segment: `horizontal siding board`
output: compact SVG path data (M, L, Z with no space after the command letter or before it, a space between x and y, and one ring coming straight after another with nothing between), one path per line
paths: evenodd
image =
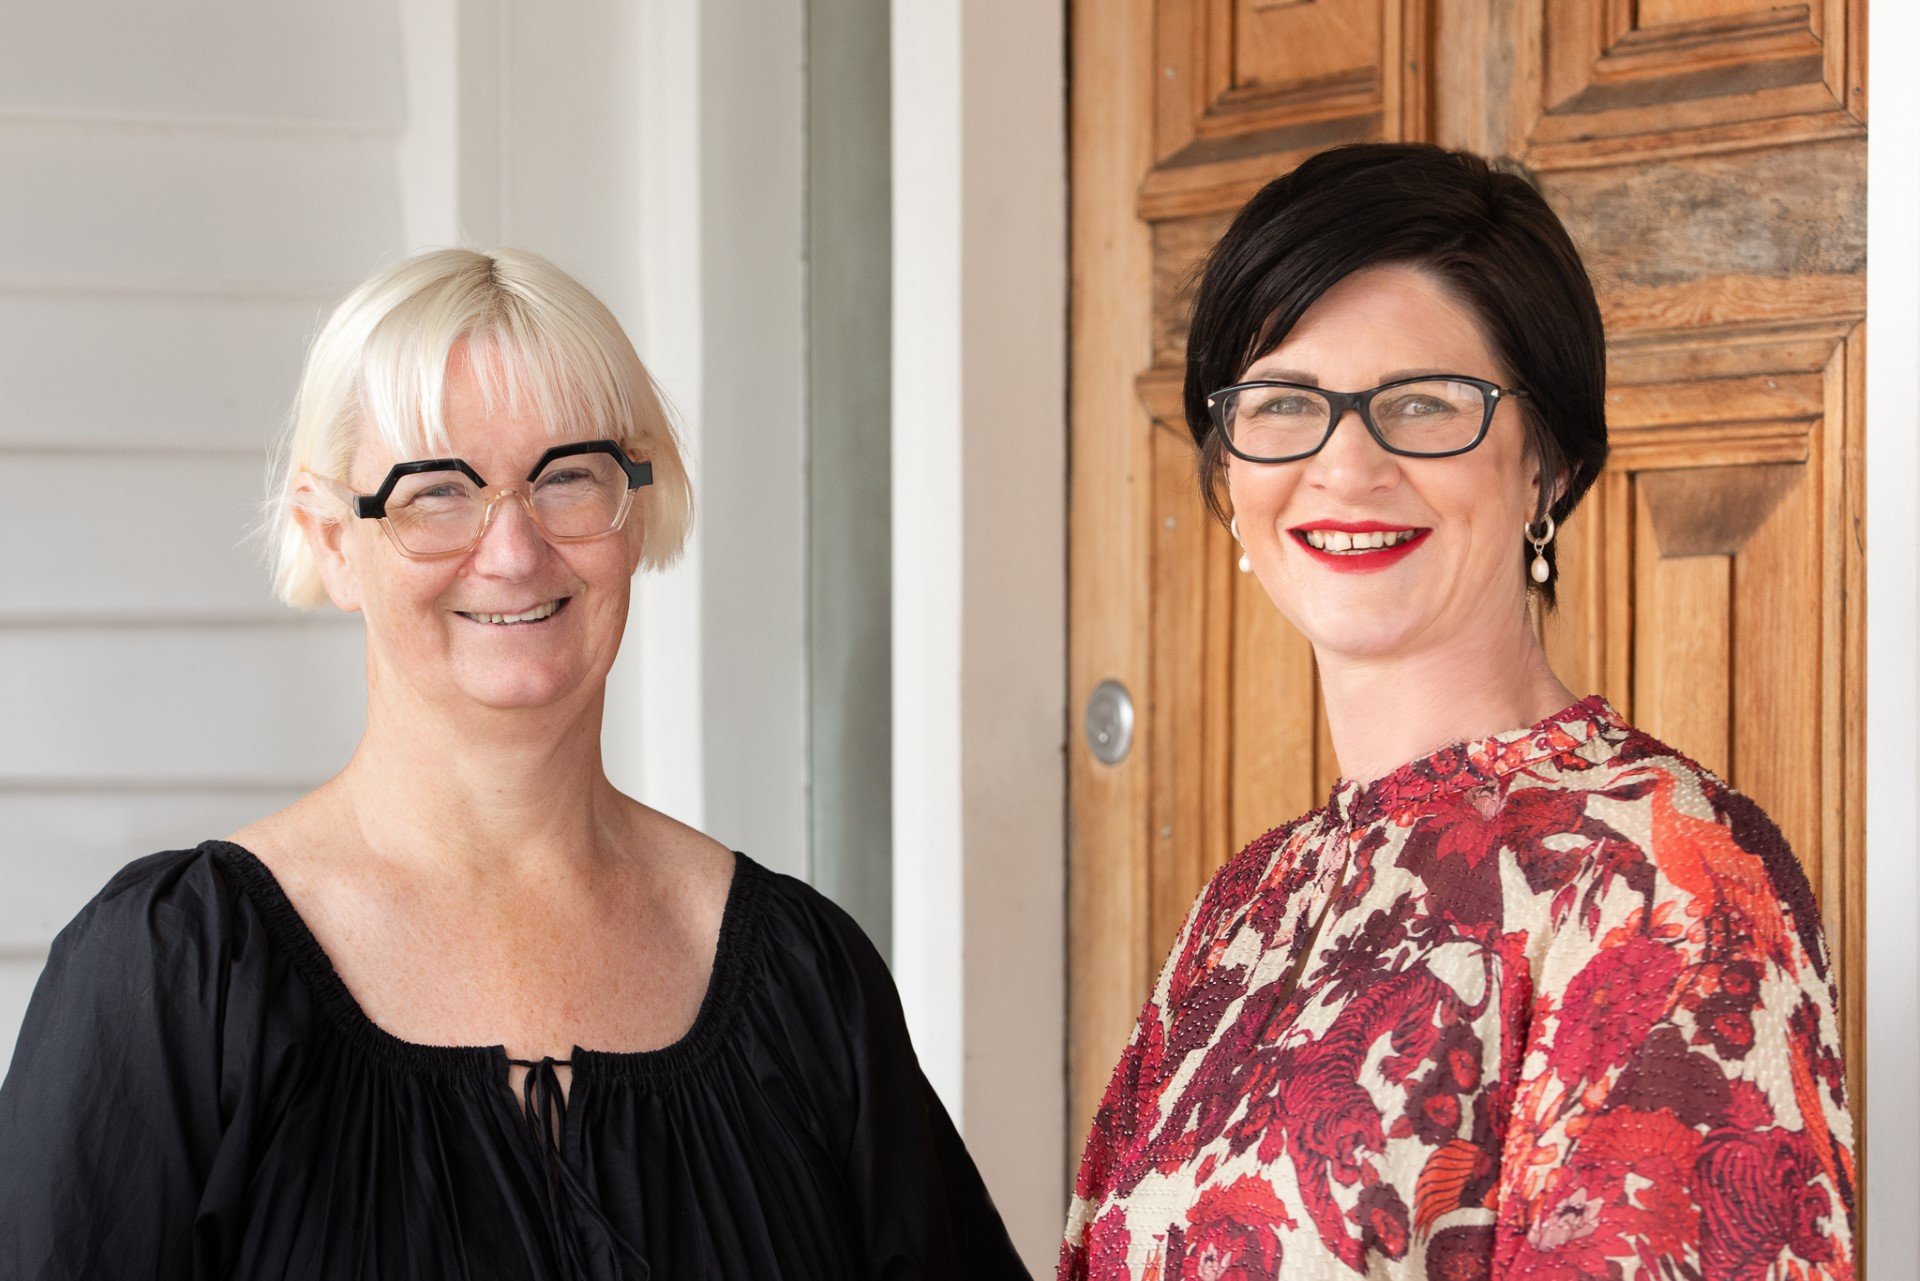
M330 295L307 299L159 296L0 294L0 451L17 446L70 449L156 448L260 450L277 435L292 400L306 346L332 300Z
M72 112L369 122L397 128L405 119L397 7L388 0L336 0L310 5L235 3L231 0L172 0L162 4L129 4L122 0L61 0L8 5L0 53L0 111Z
M0 118L0 173L7 175L6 194L0 198L0 288L123 290L314 287L319 282L352 282L400 252L398 172L392 139L329 134L229 134L190 129L143 131L110 126L60 127Z
M357 623L293 623L208 629L185 627L53 627L0 629L0 702L11 729L0 737L0 786L12 793L75 786L146 788L164 786L283 785L330 776L346 761L364 724L363 640Z
M265 453L253 458L27 454L5 459L9 498L0 511L0 626L25 620L147 617L187 619L208 615L273 619L292 617L270 594L263 544L257 535L266 466Z
M54 936L114 874L132 860L156 851L191 847L208 838L223 836L298 799L299 791L216 791L185 788L156 793L76 792L66 794L0 795L0 830L7 834L0 852L0 875L11 891L0 898L0 956L46 949Z

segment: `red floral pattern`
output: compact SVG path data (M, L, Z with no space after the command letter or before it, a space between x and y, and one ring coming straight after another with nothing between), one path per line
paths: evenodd
M1114 1074L1085 1148L1060 1259L1061 1281L1156 1281L1350 1275L1438 1278L1700 1277L1705 1280L1852 1277L1852 1146L1827 960L1811 892L1784 839L1757 806L1696 764L1629 726L1597 695L1531 727L1443 749L1364 787L1343 779L1325 807L1257 840L1222 869L1196 903Z

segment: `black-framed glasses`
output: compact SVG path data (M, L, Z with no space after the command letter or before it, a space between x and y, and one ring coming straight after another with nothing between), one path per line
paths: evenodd
M359 495L335 478L314 476L348 503L358 518L379 520L396 547L408 557L426 559L466 553L482 539L498 503L511 498L520 502L544 537L555 543L579 542L606 536L621 528L631 510L634 490L652 483L652 463L630 458L617 441L604 439L556 445L544 452L523 481L489 485L468 462L457 457L396 463L373 495Z
M1239 383L1212 393L1207 400L1214 428L1230 454L1245 461L1270 463L1302 460L1321 450L1349 409L1357 412L1370 435L1386 451L1407 457L1445 457L1470 451L1484 439L1501 399L1528 396L1529 392L1462 375L1446 374L1398 379L1364 391L1338 392L1301 384L1262 380Z

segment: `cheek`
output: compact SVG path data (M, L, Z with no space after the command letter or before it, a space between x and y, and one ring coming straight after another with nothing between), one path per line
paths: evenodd
M1505 467L1484 467L1436 478L1422 492L1428 504L1442 520L1460 530L1464 536L1456 543L1471 562L1470 576L1479 582L1502 583L1514 566L1522 541L1522 527L1527 517L1529 492L1522 478L1516 479L1516 470Z
M1227 487L1230 511L1238 519L1243 537L1251 531L1262 531L1254 536L1259 538L1277 519L1286 506L1297 484L1297 464L1272 464L1266 465L1238 464L1228 468Z
M416 628L422 616L443 614L438 603L454 586L458 566L441 562L413 561L402 558L383 547L366 548L368 554L356 568L365 610L370 619L402 629Z

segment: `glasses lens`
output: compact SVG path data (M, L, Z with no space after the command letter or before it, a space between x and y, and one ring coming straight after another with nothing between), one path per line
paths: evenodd
M1216 403L1217 422L1236 451L1252 458L1279 460L1305 455L1317 449L1327 435L1331 405L1320 393L1301 388L1278 386L1254 386L1224 393Z
M1466 448L1474 442L1486 418L1486 393L1475 384L1445 379L1436 379L1395 385L1376 392L1369 407L1375 426L1394 448L1410 454L1442 454Z
M532 495L534 507L542 526L553 536L563 538L589 537L611 531L619 521L629 494L626 473L615 458L605 453L586 453L554 459L534 478Z
M477 487L459 471L448 470L417 473L402 478L389 497L385 508L390 526L405 550L418 554L434 554L462 549L476 540L484 519L484 505Z

